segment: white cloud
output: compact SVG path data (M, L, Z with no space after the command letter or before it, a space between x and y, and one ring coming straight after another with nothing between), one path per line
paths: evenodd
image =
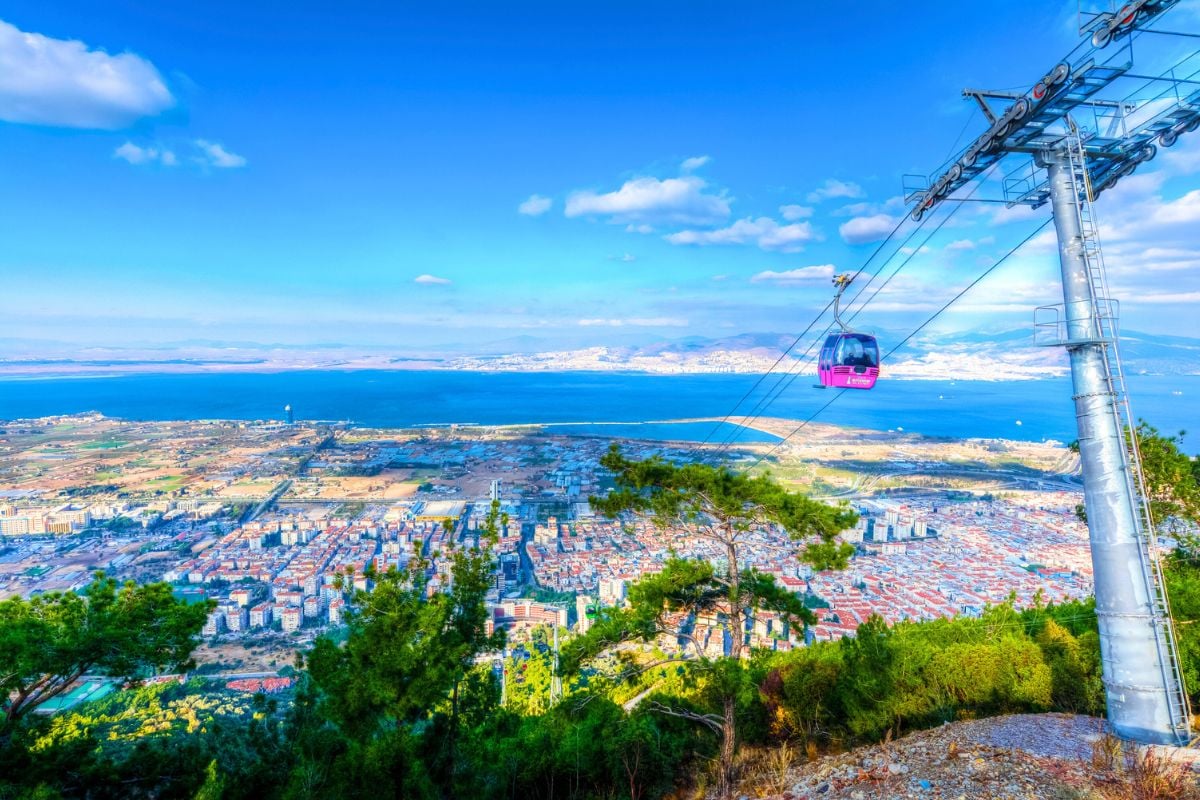
M1149 122L1172 107L1178 102L1173 92L1169 93L1163 92L1169 96L1162 96L1154 99L1144 100L1135 104L1133 108L1121 114L1122 130L1133 131Z
M1039 209L1034 209L1026 205L1016 205L1011 207L1006 206L995 209L991 214L989 222L992 225L997 225L1043 219L1046 212L1045 208Z
M1054 228L1050 227L1037 234L1021 247L1021 252L1025 255L1043 255L1057 252L1058 248L1057 234ZM985 257L981 257L981 261L991 261Z
M1128 304L1171 304L1200 302L1200 291L1178 293L1141 293L1130 296L1124 302Z
M414 283L422 285L448 285L453 282L449 279L428 274L423 274L414 278Z
M683 161L681 165L681 170L686 173L692 172L704 166L711 161L711 157L706 154L701 156L688 158Z
M631 263L637 260L634 255L628 253L624 253L618 260L625 263Z
M195 139L194 144L202 153L198 160L206 165L219 168L235 168L244 166L247 162L245 158L239 155L229 152L220 144L201 139Z
M931 252L931 248L927 245L922 245L916 248L909 246L900 247L898 250L899 253L904 255L925 254Z
M1195 245L1197 241L1193 224L1200 213L1200 190L1192 190L1173 200L1166 200L1159 191L1164 176L1156 173L1133 175L1121 180L1118 185L1102 194L1097 204L1101 239L1104 244L1142 240L1147 247L1177 244Z
M896 213L904 209L905 203L902 196L894 196L881 203L873 201L863 201L842 206L831 213L835 216L867 216L884 213Z
M785 252L795 252L801 249L802 244L817 238L810 223L802 222L782 225L766 216L755 219L747 218L739 220L725 228L709 231L687 230L667 235L666 240L673 244L704 245L754 244L764 250L775 250Z
M859 216L868 215L881 212L876 203L865 201L851 204L840 207L832 212L834 216Z
M779 211L784 220L789 221L794 221L811 217L814 212L814 208L791 204L780 206Z
M157 150L153 148L142 148L128 141L114 150L114 157L122 159L132 164L140 164L155 160L157 159Z
M566 217L595 216L608 216L612 222L643 223L671 223L685 225L714 225L730 215L729 201L724 195L705 194L706 182L699 177L687 175L681 177L662 180L651 177L636 178L626 182L616 191L599 194L586 190L573 193L567 200L565 211Z
M537 194L533 194L518 206L518 213L529 216L539 216L548 211L551 207L553 202L551 198L545 197Z
M860 186L852 182L845 182L834 179L827 179L821 187L808 194L807 200L814 203L831 198L858 198L863 196L863 191Z
M948 308L949 313L1029 313L1034 306L1061 301L1061 290L1055 281L1016 273L1011 270L999 270ZM954 283L948 284L927 276L905 274L899 276L881 289L878 299L871 300L866 312L914 312L937 309L956 295L963 285Z
M578 320L578 325L586 327L685 327L689 324L686 319L671 317L654 317L652 318L590 318Z
M40 34L24 32L4 21L0 21L0 119L11 122L78 128L115 129L125 127L141 117L157 114L173 105L175 101L156 68L147 60L128 52L113 56L103 51L90 49L82 41L55 39Z
M944 248L945 251L953 252L970 250L975 249L976 245L974 241L967 239L961 239L948 243Z
M831 264L802 267L781 272L775 271L762 271L751 277L751 283L768 282L782 284L792 284L822 280L830 280L833 276L836 268Z
M1160 191L1168 176L1162 172L1141 172L1124 177L1114 186L1103 193L1109 204L1118 204L1130 202L1152 196Z
M1120 273L1169 272L1187 270L1200 272L1200 250L1183 247L1146 247L1139 243L1132 245L1118 243L1105 246L1108 273Z
M673 317L653 317L651 318L631 318L626 320L626 324L631 326L650 327L688 327L688 319Z
M1189 224L1200 221L1200 190L1192 190L1176 200L1164 204L1159 207L1152 221L1161 224Z
M127 141L114 150L113 157L121 159L135 165L158 162L166 166L173 166L178 163L175 155L172 151L154 146L142 147Z
M882 214L877 214L870 216L853 218L839 226L839 233L848 244L860 244L884 240L897 224L898 220L890 215Z
M1192 134L1185 134L1175 146L1165 151L1160 149L1158 158L1177 174L1190 174L1200 170L1200 136Z

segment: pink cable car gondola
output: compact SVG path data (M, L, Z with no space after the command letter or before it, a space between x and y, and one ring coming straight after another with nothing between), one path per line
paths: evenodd
M834 284L837 288L834 304L834 318L841 331L829 335L821 348L818 359L818 372L821 388L828 387L843 389L871 389L875 384L879 374L879 350L875 337L853 331L840 320L840 298L855 276L848 273L834 277Z

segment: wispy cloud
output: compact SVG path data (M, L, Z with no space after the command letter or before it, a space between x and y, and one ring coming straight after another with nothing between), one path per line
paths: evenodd
M989 218L989 225L1001 225L1016 222L1023 222L1043 218L1045 212L1036 210L1026 205L1016 205L1011 207L1001 206L992 211Z
M1191 190L1177 200L1161 205L1158 209L1152 221L1161 224L1189 224L1200 222L1200 190Z
M452 280L442 277L435 276L431 274L422 274L414 278L414 283L422 285L448 285L452 283Z
M751 282L756 283L765 282L781 284L789 284L810 283L815 281L832 279L835 271L834 265L830 264L808 266L784 271L761 271L750 278Z
M685 159L682 163L680 168L683 172L688 173L698 169L704 166L710 162L711 157L707 155L702 155Z
M1192 321L1189 306L1200 291L1200 190L1192 189L1170 200L1163 192L1169 178L1177 176L1181 165L1171 160L1155 161L1156 170L1128 176L1099 197L1097 212L1100 223L1099 235L1104 246L1107 271L1113 296L1121 300L1123 308L1151 307L1155 320L1144 324L1161 323L1159 316L1181 312L1186 324ZM1047 252L1056 250L1056 241L1051 237Z
M178 162L173 151L157 146L139 146L131 142L127 141L115 149L113 157L123 160L131 164L138 165L152 163L159 163L165 166L175 166Z
M668 242L679 245L724 245L753 244L764 250L795 252L801 250L804 243L814 240L817 236L810 223L800 222L782 225L767 216L755 219L747 218L739 220L727 227L715 230L685 230L670 234L665 237Z
M193 142L200 152L199 160L206 165L218 168L238 168L246 165L247 161L244 157L228 151L221 144L202 139L197 139Z
M906 207L902 196L894 196L883 202L865 201L844 205L832 212L834 216L845 216L849 217L860 216L867 216L884 213L897 213Z
M1191 292L1177 293L1164 292L1156 293L1142 293L1127 301L1131 304L1172 304L1200 302L1200 290Z
M82 41L55 39L40 34L23 32L11 24L0 20L0 119L11 122L75 128L120 129L142 117L158 114L176 102L155 66L141 57L128 52L113 56L99 49L91 49Z
M529 216L540 216L549 210L552 206L553 202L551 198L542 196L537 194L533 194L527 199L518 205L518 213Z
M1160 151L1158 158L1165 165L1182 174L1190 174L1200 170L1200 136L1189 135L1181 138L1175 146L1165 152Z
M626 327L685 327L689 324L686 319L674 317L653 317L649 318L588 318L578 320L578 325L586 327Z
M879 241L885 239L899 221L890 215L882 214L876 214L870 216L853 218L839 226L839 233L845 242L849 244L859 244Z
M780 206L779 210L782 218L787 221L794 221L809 218L814 214L814 208L793 204Z
M604 216L617 223L700 225L717 224L730 215L729 201L725 196L706 193L707 183L697 176L685 175L680 177L661 180L653 177L642 177L627 181L616 191L601 193L585 190L573 193L567 200L565 211L566 217Z
M834 179L827 179L822 186L806 195L808 202L814 203L833 198L858 198L863 196L863 190L858 184Z

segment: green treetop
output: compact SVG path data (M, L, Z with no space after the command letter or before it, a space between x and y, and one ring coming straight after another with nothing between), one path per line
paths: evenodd
M129 581L122 585L98 572L94 581L82 592L49 593L26 600L15 596L0 603L0 707L7 727L39 706L67 690L79 678L89 673L134 680L153 670L190 668L190 655L198 642L197 637L213 604L209 602L190 604L174 598L170 584L158 583L139 586Z
M420 544L406 568L369 573L374 585L369 591L356 591L344 642L321 636L304 658L319 719L332 723L344 743L349 743L348 760L338 766L339 780L319 787L336 794L375 783L384 794L388 780L398 796L414 791L410 784L423 769L411 752L412 732L431 718L435 710L449 704L450 731L446 744L448 768L454 770L460 685L468 678L479 654L503 648L503 631L487 634L486 596L492 585L494 560L490 545L495 536L499 504L494 504L484 527L483 548L458 548L451 554L450 585L437 592L430 589L431 563L422 556ZM295 775L312 773L313 764L303 764ZM452 521L445 521L447 531L455 529Z
M684 662L705 686L715 711L652 703L655 711L688 719L711 728L721 738L720 779L723 794L732 790L736 739L735 717L739 698L748 693L743 658L748 654L746 624L761 609L773 611L788 623L806 625L815 619L797 595L778 586L773 577L742 565L742 547L750 535L772 529L784 532L800 549L801 559L819 569L844 568L854 547L836 540L837 534L855 524L858 515L844 505L830 506L786 489L768 475L752 476L726 468L696 463L676 465L656 456L636 462L625 457L615 443L600 464L614 474L615 490L604 497L591 497L592 506L611 518L628 513L645 516L657 524L716 544L725 554L724 562L716 566L708 561L671 558L660 573L644 577L629 589L629 608L605 610L586 635L568 643L561 660L566 671L577 669L582 663L631 640L654 641L660 634L684 643L679 654L665 660ZM729 638L728 658L710 656L711 650L695 637L696 621L702 617L722 619ZM632 675L663 664L663 660L629 670Z
M1151 514L1157 524L1172 519L1194 523L1200 522L1200 461L1193 460L1179 449L1185 434L1184 430L1174 436L1165 436L1142 419L1136 429L1137 439Z

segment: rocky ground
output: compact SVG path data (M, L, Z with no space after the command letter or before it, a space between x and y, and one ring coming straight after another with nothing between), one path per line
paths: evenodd
M956 723L912 734L895 741L820 758L792 769L784 776L747 778L736 797L768 797L774 800L866 800L870 798L928 798L1010 800L1114 800L1121 798L1165 800L1200 800L1200 750L1154 747L1149 756L1106 735L1102 719L1062 714L1011 715Z

